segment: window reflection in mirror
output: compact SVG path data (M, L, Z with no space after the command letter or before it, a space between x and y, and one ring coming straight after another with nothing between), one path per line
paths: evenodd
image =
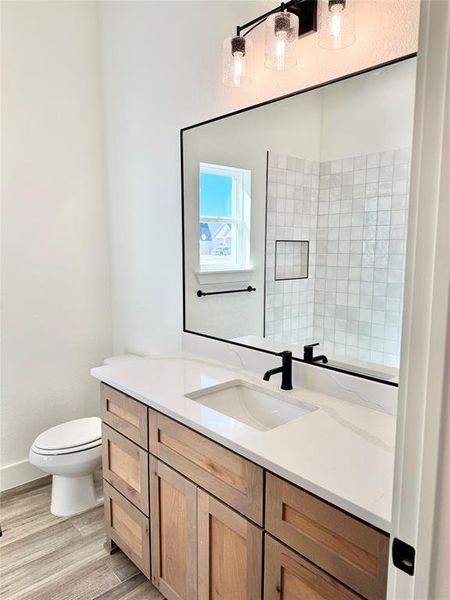
M200 256L199 261L201 271L228 270L241 269L249 266L250 231L251 173L247 170L230 167L201 163L199 177Z
M303 345L319 341L319 351L326 354L332 367L395 383L399 367L402 317L416 62L415 58L408 58L328 85L183 130L185 267L185 330L275 352L290 348L296 357L303 358ZM244 289L251 284L256 292L196 297L196 290L213 291Z

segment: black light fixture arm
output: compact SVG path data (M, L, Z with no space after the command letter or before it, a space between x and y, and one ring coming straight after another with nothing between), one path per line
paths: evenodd
M285 10L289 10L289 6L295 3L298 4L303 0L289 0L286 2L284 2L275 8L244 24L236 27L236 35L244 37L254 29L264 22L267 18L273 14L279 13ZM246 31L243 33L244 30L248 30Z
M257 27L266 21L267 18L274 14L281 13L285 11L291 13L299 17L299 38L317 30L317 8L318 0L289 0L283 2L271 10L242 25L236 26L236 37L244 38ZM345 0L329 0L338 3L345 3Z

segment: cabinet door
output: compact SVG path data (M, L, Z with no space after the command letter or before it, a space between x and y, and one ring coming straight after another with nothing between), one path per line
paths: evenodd
M202 491L198 490L198 600L260 600L261 596L262 562L262 531L244 517Z
M266 528L269 532L325 571L344 583L369 600L381 600L386 597L389 539L388 535L377 530L324 501L268 472L266 479Z
M154 457L150 457L150 490L151 500L150 504L152 575L152 582L168 600L197 600L197 489L195 485Z
M147 516L149 507L148 496L148 453L144 450L103 423L103 477Z
M357 600L362 598L355 594L336 580L267 534L265 540L264 600Z
M150 579L150 560L149 519L145 516L110 485L104 480L104 493L105 523L107 538L117 544L120 548L145 575Z

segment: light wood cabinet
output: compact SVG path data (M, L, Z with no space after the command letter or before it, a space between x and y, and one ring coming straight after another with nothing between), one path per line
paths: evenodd
M350 587L369 600L380 600L385 598L387 576L389 537L385 534L297 487L267 472L266 487L266 530L312 562Z
M335 579L270 536L266 534L265 541L264 600L360 600L360 596L354 593Z
M197 600L197 486L155 458L151 456L150 460L151 518L151 548L152 582L168 600Z
M112 486L120 492L138 508L148 516L149 512L148 487L148 453L144 450L103 423L103 476Z
M248 520L201 490L198 490L198 600L259 600L261 596L262 564L262 531Z
M102 420L114 429L148 451L148 436L147 407L144 405L113 388L101 383L101 406Z
M109 386L102 385L103 441L103 467L107 542L117 544L168 600L261 600L264 580L264 600L383 600L386 594L389 539L388 535L277 476L186 426L141 404Z
M263 469L248 460L169 418L149 409L149 424L150 452L205 489L258 524L262 526L263 514Z
M104 481L104 499L106 532L107 538L117 544L120 548L149 579L150 577L150 563L149 554L150 550L149 529L149 522L148 518L129 502L108 483Z

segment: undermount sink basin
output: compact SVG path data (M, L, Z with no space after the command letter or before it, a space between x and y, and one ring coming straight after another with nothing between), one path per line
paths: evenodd
M186 397L254 428L263 431L268 431L316 410L316 408L303 403L292 404L284 399L281 393L272 392L251 383L238 380L235 380L186 394Z

